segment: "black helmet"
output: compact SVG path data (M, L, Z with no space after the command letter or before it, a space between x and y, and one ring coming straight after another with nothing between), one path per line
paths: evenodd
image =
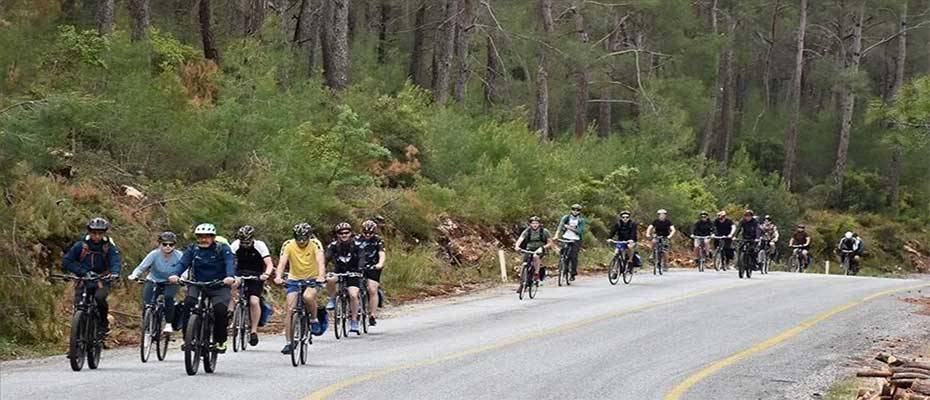
M296 224L293 228L293 235L295 239L300 240L305 240L309 239L312 232L312 228L310 224L305 222Z
M239 228L237 232L236 236L239 240L246 241L252 240L255 232L255 228L249 225L246 225Z
M109 228L109 222L105 219L101 217L94 217L88 222L86 227L88 231L93 230L107 231Z
M334 232L338 233L338 232L347 230L351 232L352 228L350 224L346 222L341 222L334 226Z
M174 232L166 231L159 234L158 239L161 243L176 243L177 241L177 236Z
M539 222L542 220L537 216L531 216L528 221L531 223L534 222Z
M362 231L365 233L375 233L377 230L378 226L376 222L372 220L367 220L362 223Z

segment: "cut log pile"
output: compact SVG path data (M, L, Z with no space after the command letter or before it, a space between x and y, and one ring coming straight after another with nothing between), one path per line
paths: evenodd
M872 389L860 389L856 400L930 400L930 362L902 359L886 353L881 353L875 358L886 364L886 368L861 371L857 373L857 377L886 378L880 390Z

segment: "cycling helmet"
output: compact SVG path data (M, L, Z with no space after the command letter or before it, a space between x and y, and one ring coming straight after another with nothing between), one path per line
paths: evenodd
M160 233L157 239L162 243L176 243L177 241L177 236L175 233L168 231Z
M537 216L531 216L528 221L531 222L539 222L542 220Z
M362 231L365 233L375 233L377 230L378 226L376 222L372 220L367 220L362 223Z
M334 232L347 231L345 230L351 231L352 229L351 225L349 223L345 222L341 222L334 226Z
M236 238L243 241L247 241L252 240L255 232L255 228L249 225L244 226L240 227L236 234Z
M844 235L845 238L848 239L852 239L853 237L853 233L849 231L847 231Z
M300 240L304 240L309 239L312 232L312 228L310 224L305 222L294 225L293 229L293 235L295 239Z
M719 217L725 217L727 215L726 211L724 211L722 210L717 213L718 218Z
M806 228L805 225L801 224L796 225L796 228L799 229L804 229Z
M699 216L704 217L709 215L707 211L700 211Z
M217 232L214 224L204 223L197 226L194 231L194 235L209 235L216 236Z
M763 219L768 221L772 221L770 220L772 219L770 215L765 215Z
M375 215L373 219L376 223L380 224L384 224L386 220L382 215Z
M107 231L109 228L109 222L105 219L101 217L94 217L88 222L86 226L88 231L93 230Z
M571 210L576 211L581 211L583 208L581 204L576 203L576 204L571 205Z
M744 212L744 216L747 215L754 215L754 214L753 210L749 209L746 209Z
M667 210L663 209L659 209L657 212L657 214L666 214L668 213Z
M621 217L625 215L627 216L631 216L631 212L627 210L624 210L619 213L619 216L621 216Z

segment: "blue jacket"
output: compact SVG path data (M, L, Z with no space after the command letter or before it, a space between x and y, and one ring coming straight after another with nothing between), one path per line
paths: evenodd
M77 275L82 276L91 271L100 274L108 273L118 275L121 268L121 261L119 249L108 237L98 243L94 243L87 236L73 244L63 258L63 269L71 272Z
M195 243L190 245L183 251L183 255L178 263L174 266L174 275L180 275L189 269L191 270L191 280L200 281L206 281L219 280L229 277L235 277L235 272L234 255L228 245L216 242L208 248L202 248Z
M132 274L139 276L149 270L147 280L160 283L168 281L168 277L172 275L175 267L182 257L182 252L178 250L173 250L169 258L165 258L162 251L158 249L153 249L134 270Z

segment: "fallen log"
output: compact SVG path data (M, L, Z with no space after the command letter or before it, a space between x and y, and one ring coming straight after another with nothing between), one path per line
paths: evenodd
M893 376L894 372L887 370L867 370L865 371L860 371L856 373L856 377L880 378L889 378Z
M910 389L915 392L926 395L930 395L930 380L918 380L912 384Z

